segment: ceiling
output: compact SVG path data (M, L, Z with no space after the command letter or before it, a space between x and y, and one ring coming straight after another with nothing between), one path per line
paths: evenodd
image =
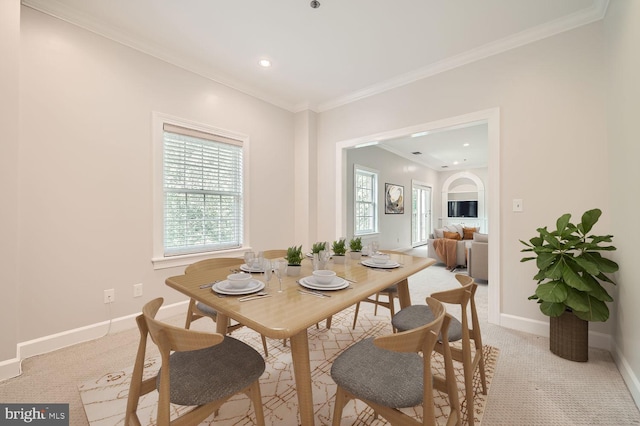
M311 8L309 0L22 0L23 4L70 22L293 112L309 109L320 112L537 40L601 19L606 11L609 0L320 0L320 8ZM257 63L262 57L272 60L271 68L261 68Z

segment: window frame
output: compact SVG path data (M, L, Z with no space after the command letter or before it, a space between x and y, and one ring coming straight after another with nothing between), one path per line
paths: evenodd
M361 236L377 234L379 231L379 197L378 193L379 179L379 171L362 165L354 164L353 177L353 228L354 236ZM358 206L360 203L357 199L357 193L358 189L357 178L359 172L373 177L372 200L371 204L373 204L373 229L362 230L358 230Z
M250 211L248 200L250 196L249 189L250 176L249 137L243 134L219 128L206 124L173 116L159 112L153 112L152 117L153 184L153 250L152 263L155 270L187 265L206 258L219 257L239 257L246 251L250 233L249 223ZM164 124L166 124L211 134L238 141L242 143L242 174L243 178L242 201L242 239L240 247L228 249L184 254L165 255L164 248Z

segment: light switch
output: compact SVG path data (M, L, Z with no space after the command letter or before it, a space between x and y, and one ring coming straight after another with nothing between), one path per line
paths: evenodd
M522 212L523 210L523 203L522 199L513 199L513 211L516 212Z

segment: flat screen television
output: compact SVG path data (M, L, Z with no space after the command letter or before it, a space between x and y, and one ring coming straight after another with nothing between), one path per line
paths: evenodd
M448 200L448 217L453 217L478 218L478 201L476 200L465 201L459 200Z

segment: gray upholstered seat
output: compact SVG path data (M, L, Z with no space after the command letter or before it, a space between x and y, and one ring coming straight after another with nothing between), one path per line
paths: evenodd
M334 362L331 369L331 375L334 381L340 386L357 397L383 405L396 408L412 407L423 403L423 359L416 353L400 353L382 349L374 345L372 337L356 343L344 351Z
M213 317L214 321L217 316L217 311L211 307L205 304L200 302L196 302L196 305L197 309L208 316Z
M413 305L402 309L392 317L392 326L399 331L405 331L419 327L431 322L434 318L432 311L427 305ZM458 319L452 317L448 331L448 340L451 342L457 341L462 339L462 325Z
M265 362L261 355L254 349L248 345L227 335L220 344L208 348L187 352L174 352L170 357L170 401L175 404L191 406L200 405L238 393L260 377L265 369ZM156 385L159 390L162 369L156 378Z

